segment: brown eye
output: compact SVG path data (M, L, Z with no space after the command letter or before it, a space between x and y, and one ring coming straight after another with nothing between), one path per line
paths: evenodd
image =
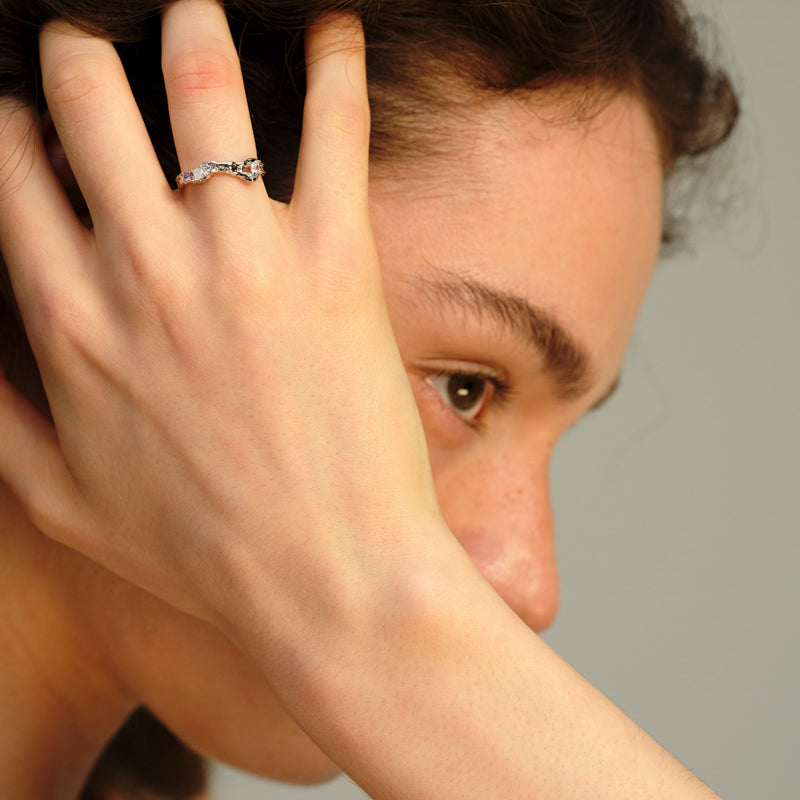
M447 385L448 399L455 408L463 412L467 412L482 401L487 388L487 380L478 376L462 375L452 375L448 377Z
M474 421L485 407L493 392L494 386L490 378L478 374L458 373L431 376L427 379L457 415L468 422Z

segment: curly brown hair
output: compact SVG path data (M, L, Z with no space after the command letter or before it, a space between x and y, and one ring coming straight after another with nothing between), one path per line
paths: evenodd
M591 113L592 100L618 90L633 90L646 102L659 134L665 175L679 174L726 139L735 125L739 109L730 78L703 55L695 25L680 0L225 0L233 36L238 43L256 137L272 197L285 200L291 191L300 137L304 90L303 33L308 21L330 10L346 10L360 15L365 26L372 119L371 157L374 165L447 153L446 126L437 123L455 105L475 100L475 91L502 94L569 87L577 114ZM179 172L172 140L160 67L159 12L168 2L153 0L0 0L0 95L14 95L44 111L37 47L38 31L48 19L61 18L115 41L166 176ZM131 719L101 757L82 800L100 800L112 786L132 797L190 798L201 791L204 781L202 762L144 711ZM9 378L46 411L46 404L4 267L0 258L0 362Z

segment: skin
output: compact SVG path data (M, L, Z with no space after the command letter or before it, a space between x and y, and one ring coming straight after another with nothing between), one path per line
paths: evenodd
M620 95L591 122L577 127L547 126L529 107L512 102L488 107L479 147L462 148L464 171L446 171L446 191L437 191L422 177L382 177L371 184L370 211L382 266L390 315L425 429L437 492L445 521L498 592L535 631L545 630L557 613L558 585L547 477L549 457L559 435L604 394L615 379L635 315L649 279L658 245L661 183L657 147L648 118L637 99ZM328 777L333 766L282 710L252 665L211 627L178 612L38 533L6 492L4 499L4 530L15 529L14 547L5 541L3 589L27 618L34 606L51 630L68 631L87 646L80 655L65 643L57 649L35 629L4 616L2 632L8 645L29 639L30 656L39 665L25 673L58 691L41 706L43 727L53 720L53 706L69 702L69 712L55 714L83 730L95 746L127 710L143 700L173 725L185 739L214 756L272 777L306 781ZM549 309L590 352L596 377L579 398L558 397L536 351L503 331L499 322L427 305L415 281L431 276L431 265L475 278ZM451 369L486 368L502 372L514 389L510 401L498 405L489 384L474 405L481 411L472 425L452 406L446 384L432 372L432 366ZM97 715L99 693L112 713L104 720L82 718ZM43 669L59 674L58 680L44 681ZM52 664L56 650L64 660Z
M553 125L552 117L565 109L565 99L489 100L477 106L472 131L450 128L458 163L423 164L400 175L381 169L369 186L369 211L391 324L421 418L438 501L444 521L484 576L520 619L536 632L548 627L557 612L558 588L547 477L550 454L561 433L608 394L617 379L627 341L655 263L660 238L662 175L657 139L644 107L635 97L623 94L610 98L590 120ZM267 671L260 645L244 644L252 659L231 643L213 617L155 587L162 600L132 584L153 585L149 578L123 580L97 563L111 560L105 551L90 559L40 534L14 491L0 491L3 530L0 589L5 612L0 623L0 650L20 654L2 673L3 717L27 721L20 735L0 732L0 778L21 797L75 798L95 756L129 710L145 702L186 740L209 755L266 775L290 780L315 781L332 775L333 765L285 711L263 678L273 674L284 699L293 697L279 666ZM568 391L546 365L543 353L491 315L431 300L430 281L466 279L542 309L564 329L587 359L585 379ZM502 403L488 384L467 416L452 407L445 372L488 372L510 386ZM206 186L186 202L219 204ZM375 539L375 549L392 547L390 539ZM507 618L512 644L521 633ZM441 551L462 568L446 543ZM30 410L15 409L21 422Z
M583 414L608 396L618 377L625 349L656 260L661 230L662 178L657 141L645 109L635 97L620 94L588 122L551 125L548 120L564 112L564 100L495 101L485 108L478 135L458 141L459 164L443 167L434 184L424 175L374 181L371 193L371 216L380 255L390 315L425 428L439 502L447 524L500 595L531 628L540 633L554 621L558 606L558 582L548 481L549 459L559 437ZM541 351L507 330L496 318L429 301L417 287L427 279L442 280L441 271L472 279L491 289L510 294L550 313L588 354L590 377L577 396L564 397L544 366ZM471 427L442 405L442 382L431 386L429 367L488 367L509 383L509 397L500 403L489 394Z

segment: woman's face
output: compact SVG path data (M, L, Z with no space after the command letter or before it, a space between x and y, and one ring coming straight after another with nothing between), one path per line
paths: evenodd
M461 128L452 127L455 157L428 161L410 169L384 169L371 180L371 216L383 270L388 308L426 432L438 497L447 523L489 581L534 631L549 626L558 610L558 585L548 479L550 455L561 433L613 390L629 337L658 253L662 214L662 172L655 131L641 102L621 94L588 121L568 123L569 105L507 99L479 106ZM138 697L188 742L208 755L275 777L304 781L326 777L332 765L288 717L255 669L221 635L139 593L123 613L115 607L110 623L123 630L113 656Z
M567 123L563 106L506 99L483 109L462 133L456 133L459 159L405 176L382 177L372 182L371 209L393 326L414 390L427 437L439 501L447 523L488 580L530 627L540 632L552 623L558 608L558 583L548 479L550 455L561 433L613 390L632 327L657 257L662 221L662 169L654 128L640 101L621 94L590 121Z

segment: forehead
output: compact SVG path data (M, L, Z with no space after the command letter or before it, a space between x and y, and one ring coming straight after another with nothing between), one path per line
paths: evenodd
M388 295L405 292L410 278L438 270L461 273L522 297L547 310L588 349L601 374L611 378L618 368L658 253L662 214L662 171L656 131L641 101L628 94L614 95L584 119L576 118L573 97L549 98L532 94L525 99L505 98L477 106L469 118L448 122L452 147L446 157L430 158L400 172L380 174L371 181L371 213Z

